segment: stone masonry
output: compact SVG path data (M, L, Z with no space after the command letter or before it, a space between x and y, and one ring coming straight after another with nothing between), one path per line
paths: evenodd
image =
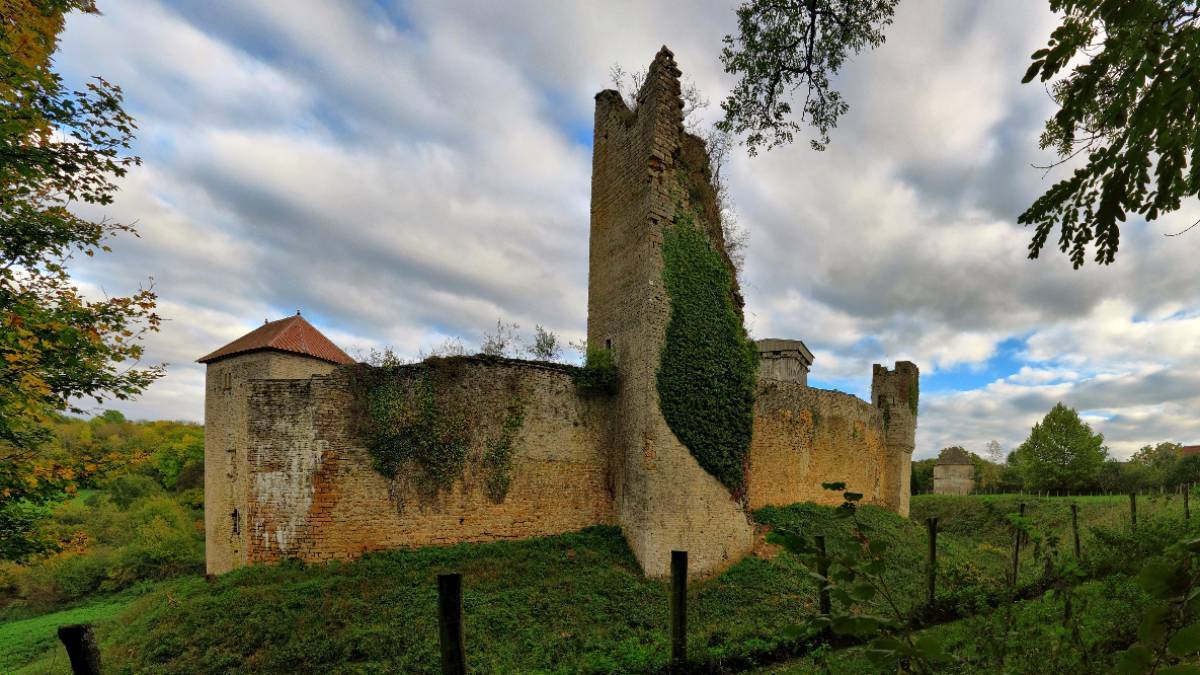
M714 248L727 260L702 141L684 132L678 68L665 46L654 59L632 111L614 90L596 96L589 274L588 345L611 350L622 382L616 395L583 394L573 384L573 367L509 359L459 356L396 369L389 377L408 378L423 368L439 368L439 396L469 409L467 464L450 487L430 492L404 470L390 481L374 469L362 431L364 373L371 367L353 361L299 317L272 323L206 356L206 563L210 574L292 556L306 561L346 560L380 549L530 537L571 531L595 524L619 524L644 571L651 576L667 576L671 550L688 550L691 574L711 575L747 554L755 541L751 509L807 501L835 504L841 496L821 489L822 482L844 482L868 502L908 515L910 458L915 440L919 373L914 363L874 367L870 403L844 393L807 387L806 376L813 355L797 340L767 340L754 403L754 422L743 490L732 491L705 471L674 434L661 413L656 379L671 309L663 282L662 233L675 218L679 194L686 193ZM484 454L501 432L506 408L516 396L524 403L524 419L512 442L511 486L501 497L488 490Z
M943 449L934 465L933 478L934 483L933 492L939 494L968 495L974 490L974 467L967 452L961 448L952 447Z

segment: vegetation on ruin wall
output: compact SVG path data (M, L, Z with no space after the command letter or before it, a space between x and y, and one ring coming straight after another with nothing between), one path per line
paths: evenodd
M445 385L444 379L434 367L421 365L415 377L404 377L399 368L381 368L371 372L366 397L367 420L364 435L374 468L387 479L396 479L406 467L416 467L414 477L418 487L433 492L450 487L463 473L471 443L468 417L461 403L438 393ZM524 419L524 401L515 395L510 400L498 435L487 442L482 458L487 492L494 501L503 501L511 481L513 444Z
M487 472L486 485L488 495L493 501L500 502L506 497L511 484L512 460L514 453L514 441L524 421L524 400L514 395L510 400L500 434L489 442L483 458L483 464Z
M444 404L438 400L431 372L423 372L411 383L396 375L390 368L376 373L368 394L368 447L375 469L389 479L395 479L403 467L411 462L419 468L418 483L433 489L448 488L462 473L470 443L465 414L456 406Z
M611 350L589 347L586 352L584 365L573 373L574 382L581 393L592 395L612 395L618 392L620 384L620 377Z
M665 228L663 246L664 280L671 308L657 381L661 410L669 426L704 469L734 491L742 487L753 424L753 403L757 350L745 334L740 313L733 303L733 278L731 270L689 213L682 211L674 224Z

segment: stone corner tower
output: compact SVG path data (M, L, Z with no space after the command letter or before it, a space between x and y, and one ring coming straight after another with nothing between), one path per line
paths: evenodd
M205 407L205 533L207 574L219 574L246 565L250 560L255 504L251 472L251 445L248 413L251 381L266 379L301 379L326 374L339 365L355 362L298 314L281 320L269 322L198 360L206 366Z
M753 545L753 529L742 501L702 467L672 431L662 413L656 381L671 309L663 278L663 229L675 221L684 175L702 175L698 192L693 186L693 207L703 215L709 240L726 257L717 214L711 218L704 190L712 191L702 141L684 132L678 67L670 50L663 46L652 63L632 111L617 91L607 90L596 95L592 184L588 307L588 346L611 350L621 376L621 390L616 396L610 433L611 471L618 519L630 545L646 574L655 578L668 575L671 550L688 550L691 574L709 575L742 557Z
M882 411L885 434L885 456L882 474L882 489L885 505L904 517L908 517L911 486L911 458L915 443L919 398L919 370L913 362L899 360L892 371L880 364L874 364L871 391L871 402Z

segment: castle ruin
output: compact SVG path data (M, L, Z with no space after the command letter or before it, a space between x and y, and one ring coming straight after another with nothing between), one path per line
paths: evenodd
M577 367L494 357L454 357L383 369L356 363L299 316L271 322L206 356L205 482L207 570L213 573L294 556L312 562L351 559L371 550L551 535L599 524L619 525L646 575L667 576L671 550L687 550L692 574L710 575L747 554L755 541L751 510L806 501L836 505L841 495L821 489L822 482L841 481L864 500L906 515L917 416L918 369L910 362L874 367L870 403L844 393L806 386L813 354L798 340L749 341L742 326L742 300L726 250L703 142L684 131L678 68L665 46L654 59L632 111L614 90L597 94L594 133L587 338L590 349L605 350L620 377L615 392L597 394L580 388ZM420 433L438 442L421 444Z

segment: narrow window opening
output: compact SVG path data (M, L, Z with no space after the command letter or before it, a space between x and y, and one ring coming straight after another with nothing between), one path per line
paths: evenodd
M231 516L232 522L232 533L236 535L240 534L240 517L238 509L235 508L232 512Z
M611 351L612 347L612 339L610 338L606 338L605 343L605 349Z

